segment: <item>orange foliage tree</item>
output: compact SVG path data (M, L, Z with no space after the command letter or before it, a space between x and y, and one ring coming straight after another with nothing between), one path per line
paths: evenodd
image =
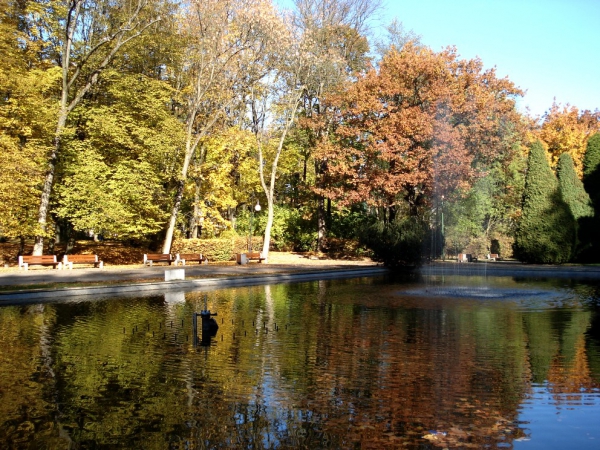
M543 121L538 132L540 140L546 144L551 158L551 164L555 168L562 153L569 153L573 159L577 174L581 177L583 168L583 157L585 152L587 141L590 136L600 131L600 110L592 112L588 110L580 111L574 106L567 105L563 107L553 102L552 108L543 115Z
M318 146L317 155L326 162L324 195L343 204L366 202L373 206L386 208L388 220L393 220L401 206L413 217L423 208L430 205L432 199L444 195L447 199L464 190L494 162L513 150L514 136L524 129L524 119L515 111L515 98L523 93L507 79L497 79L494 70L484 70L480 60L460 60L453 48L438 52L408 44L400 51L392 50L383 59L378 70L373 69L345 90L329 99L330 131Z

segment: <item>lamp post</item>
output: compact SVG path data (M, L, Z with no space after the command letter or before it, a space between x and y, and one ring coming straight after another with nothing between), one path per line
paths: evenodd
M252 242L253 232L253 222L254 214L255 210L258 214L259 211L260 213L261 207L258 200L251 212L250 225L249 232L249 236L248 251L251 252L253 246Z
M444 195L442 195L441 198L441 229L442 249L441 247L442 253L442 260L445 261L445 245L444 224Z

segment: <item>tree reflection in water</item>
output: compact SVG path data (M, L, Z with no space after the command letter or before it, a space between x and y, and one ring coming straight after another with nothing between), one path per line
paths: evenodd
M0 311L0 439L1 448L374 448L397 448L517 446L521 439L537 440L532 427L520 419L525 409L530 417L532 394L542 391L571 410L599 414L600 366L599 311L596 287L589 284L572 284L568 291L540 281L533 288L554 292L552 297L519 298L518 292L524 285L511 279L498 280L503 288L517 291L515 298L408 295L419 285L394 282L379 277L230 289L164 297L120 298L98 301L3 307ZM217 311L218 333L207 347L194 346L191 315L203 309L206 294L212 311ZM600 431L571 429L570 433L591 433L598 441ZM566 433L548 426L545 433Z

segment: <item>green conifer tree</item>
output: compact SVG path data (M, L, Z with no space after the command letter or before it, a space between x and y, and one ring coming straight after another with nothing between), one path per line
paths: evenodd
M522 216L515 236L514 253L519 260L530 263L564 263L570 260L573 253L575 241L575 221L568 207L562 199L558 186L558 182L551 169L542 143L538 141L531 146L528 161L528 167L523 198Z
M568 205L572 215L577 220L583 217L589 217L593 216L593 209L590 197L586 191L582 182L578 177L575 170L573 160L570 154L565 152L559 158L556 171L562 199Z
M583 161L583 184L592 201L595 208L598 204L600 200L600 133L596 133L588 139Z
M600 133L596 133L588 139L587 145L585 149L585 155L583 155L583 184L595 207L600 197Z
M599 262L598 250L600 249L600 237L597 231L600 224L600 217L597 216L600 209L600 133L596 133L588 139L583 161L583 185L591 200L592 207L594 212L592 217L582 217L579 221L579 237L581 250L579 259L583 262Z
M575 251L575 258L587 247L587 239L582 239L580 235L580 228L579 223L589 218L593 217L594 213L590 197L585 190L582 182L577 175L571 155L565 152L559 158L556 171L562 200L566 203L575 221L576 236Z

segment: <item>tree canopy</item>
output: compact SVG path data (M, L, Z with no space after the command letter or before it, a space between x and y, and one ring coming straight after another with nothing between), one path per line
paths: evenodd
M0 182L0 237L35 240L34 254L48 251L54 241L89 235L132 240L169 253L175 239L186 237L214 238L261 230L265 255L270 248L330 251L336 246L363 252L389 250L391 241L404 255L389 263L412 264L423 251L436 258L443 252L488 252L496 241L508 257L515 238L520 257L535 261L542 247L527 249L522 245L541 210L532 207L534 178L543 178L539 200L556 202L556 169L563 198L577 221L593 221L600 203L597 175L600 112L553 104L539 123L517 110L517 100L524 92L507 78L500 78L479 59L462 59L455 47L434 51L398 21L391 21L385 41L375 41L370 32L371 21L383 5L377 0L295 0L291 12L277 7L271 0L185 0L57 0L0 0ZM568 235L572 227L557 209L556 220ZM553 231L543 227L531 233L550 239ZM564 262L571 257L556 250L550 260ZM541 159L539 144L550 165L538 170ZM579 241L591 240L582 224ZM258 214L252 207L258 203L265 208ZM527 146L540 139L530 152Z

